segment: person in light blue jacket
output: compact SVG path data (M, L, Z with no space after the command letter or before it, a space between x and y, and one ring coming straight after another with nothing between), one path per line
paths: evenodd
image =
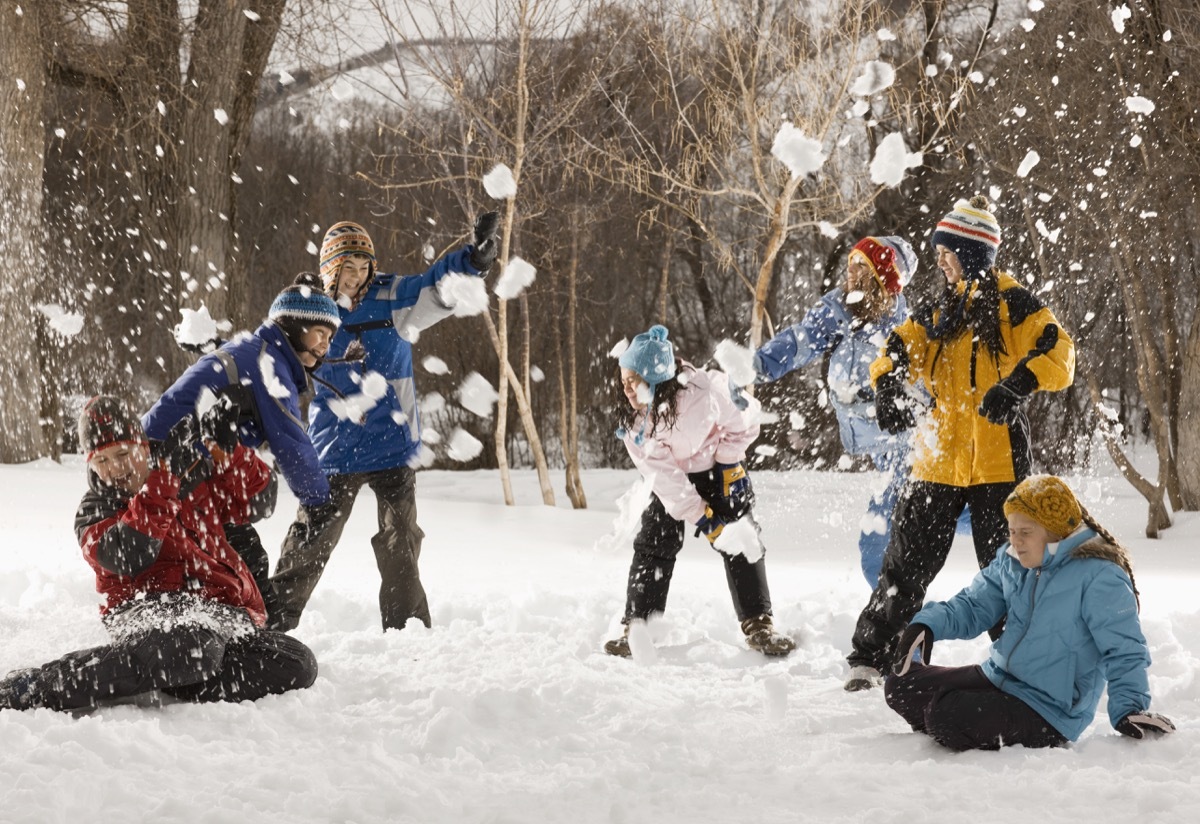
M381 577L379 600L383 629L402 629L411 617L429 626L432 619L417 565L424 534L416 521L415 470L421 447L421 430L414 376L412 344L420 332L454 313L454 289L447 289L454 275L476 277L486 272L498 254L499 215L493 211L480 216L474 224L474 244L445 255L421 275L376 274L374 244L362 225L342 221L329 229L322 244L320 265L325 293L337 302L342 324L331 342L326 362L314 373L315 395L309 409L309 435L331 489L331 502L325 507L301 507L285 539L271 582L277 604L268 621L272 629L287 631L296 625L350 516L355 499L363 486L369 486L377 498L379 531L371 540Z
M908 434L891 435L881 429L875 420L874 395L868 370L893 328L909 316L902 290L911 279L917 260L909 243L897 236L863 238L848 253L848 280L825 294L800 322L788 327L762 346L755 354L756 383L772 382L830 354L826 381L829 399L837 417L843 447L849 455L869 455L877 470L887 474L890 480L882 493L873 496L861 524L859 543L863 575L872 587L876 584L889 539L892 510L900 489L907 476Z
M969 586L948 601L926 604L901 636L893 672L885 681L886 702L917 730L952 750L993 749L1017 744L1029 747L1062 746L1079 738L1091 722L1107 684L1109 721L1119 733L1135 738L1175 731L1170 719L1151 711L1147 671L1151 657L1138 619L1139 600L1127 551L1085 510L1061 478L1043 475L1028 477L1015 488L1004 504L1011 540ZM978 637L1007 614L1007 624L982 666L938 667L929 664L933 641Z

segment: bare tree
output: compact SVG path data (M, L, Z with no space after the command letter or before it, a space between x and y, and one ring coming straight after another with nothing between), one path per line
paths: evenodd
M0 261L0 332L6 341L4 358L0 358L0 463L26 461L45 454L46 444L39 421L41 387L33 297L39 280L43 277L42 180L44 161L43 112L46 80L39 4L0 0L0 119L0 226Z

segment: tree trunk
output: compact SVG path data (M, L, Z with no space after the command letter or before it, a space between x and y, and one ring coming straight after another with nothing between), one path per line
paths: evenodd
M12 0L0 0L0 227L0 324L0 334L6 343L4 355L0 360L0 463L28 461L46 454L46 442L39 421L41 388L36 345L34 291L40 277L44 277L42 209L45 129L43 122L46 76L41 47L39 4Z
M1183 508L1192 511L1200 509L1200 311L1196 311L1184 351L1181 370L1180 393L1178 405L1178 443L1177 464Z

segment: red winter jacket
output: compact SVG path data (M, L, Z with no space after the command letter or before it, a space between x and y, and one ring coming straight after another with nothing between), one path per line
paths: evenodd
M74 525L85 558L95 571L97 591L108 598L100 612L108 612L139 596L185 591L235 607L243 608L257 625L264 626L266 617L262 597L247 566L227 541L222 524L244 524L256 519L257 496L268 488L271 469L251 450L241 446L208 477L181 494L181 481L165 469L154 468L140 491L132 496L102 484L92 470L88 472L90 489L81 501Z

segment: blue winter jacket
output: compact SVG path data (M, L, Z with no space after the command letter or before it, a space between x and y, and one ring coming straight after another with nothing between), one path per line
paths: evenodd
M877 424L874 413L874 396L869 369L893 328L909 316L903 295L898 296L893 313L877 323L867 323L855 329L846 304L844 287L836 287L825 295L805 316L802 321L783 330L758 350L755 360L762 381L774 381L823 357L832 350L827 376L828 394L838 420L843 447L850 454L874 454L895 449L904 439L884 432Z
M303 505L312 507L330 501L330 487L300 416L299 394L308 384L307 372L282 332L272 321L266 321L252 334L244 334L199 359L168 389L143 418L143 424L149 438L162 440L178 420L196 411L197 400L205 387L215 394L229 393L232 386L239 385L245 390L231 393L244 406L239 435L242 443L252 448L267 442L288 486Z
M982 671L998 688L1024 701L1069 740L1077 740L1093 719L1107 681L1109 717L1114 728L1127 714L1148 710L1150 704L1147 671L1151 659L1138 617L1137 606L1123 551L1100 538L1093 530L1083 527L1061 542L1049 545L1041 568L1025 570L1007 545L971 584L948 601L927 604L912 620L929 626L935 640L975 638L1007 614L1003 635L993 643Z
M409 465L420 449L420 424L410 338L453 313L453 298L439 288L444 278L452 274L480 275L469 261L472 249L469 245L438 260L425 274L408 276L380 275L372 281L363 299L352 309L340 308L342 323L332 340L327 360L341 359L352 341L360 340L365 351L365 360L347 363L325 363L315 377L337 389L336 393L319 381L309 412L309 435L317 451L322 469L329 475L371 472Z

